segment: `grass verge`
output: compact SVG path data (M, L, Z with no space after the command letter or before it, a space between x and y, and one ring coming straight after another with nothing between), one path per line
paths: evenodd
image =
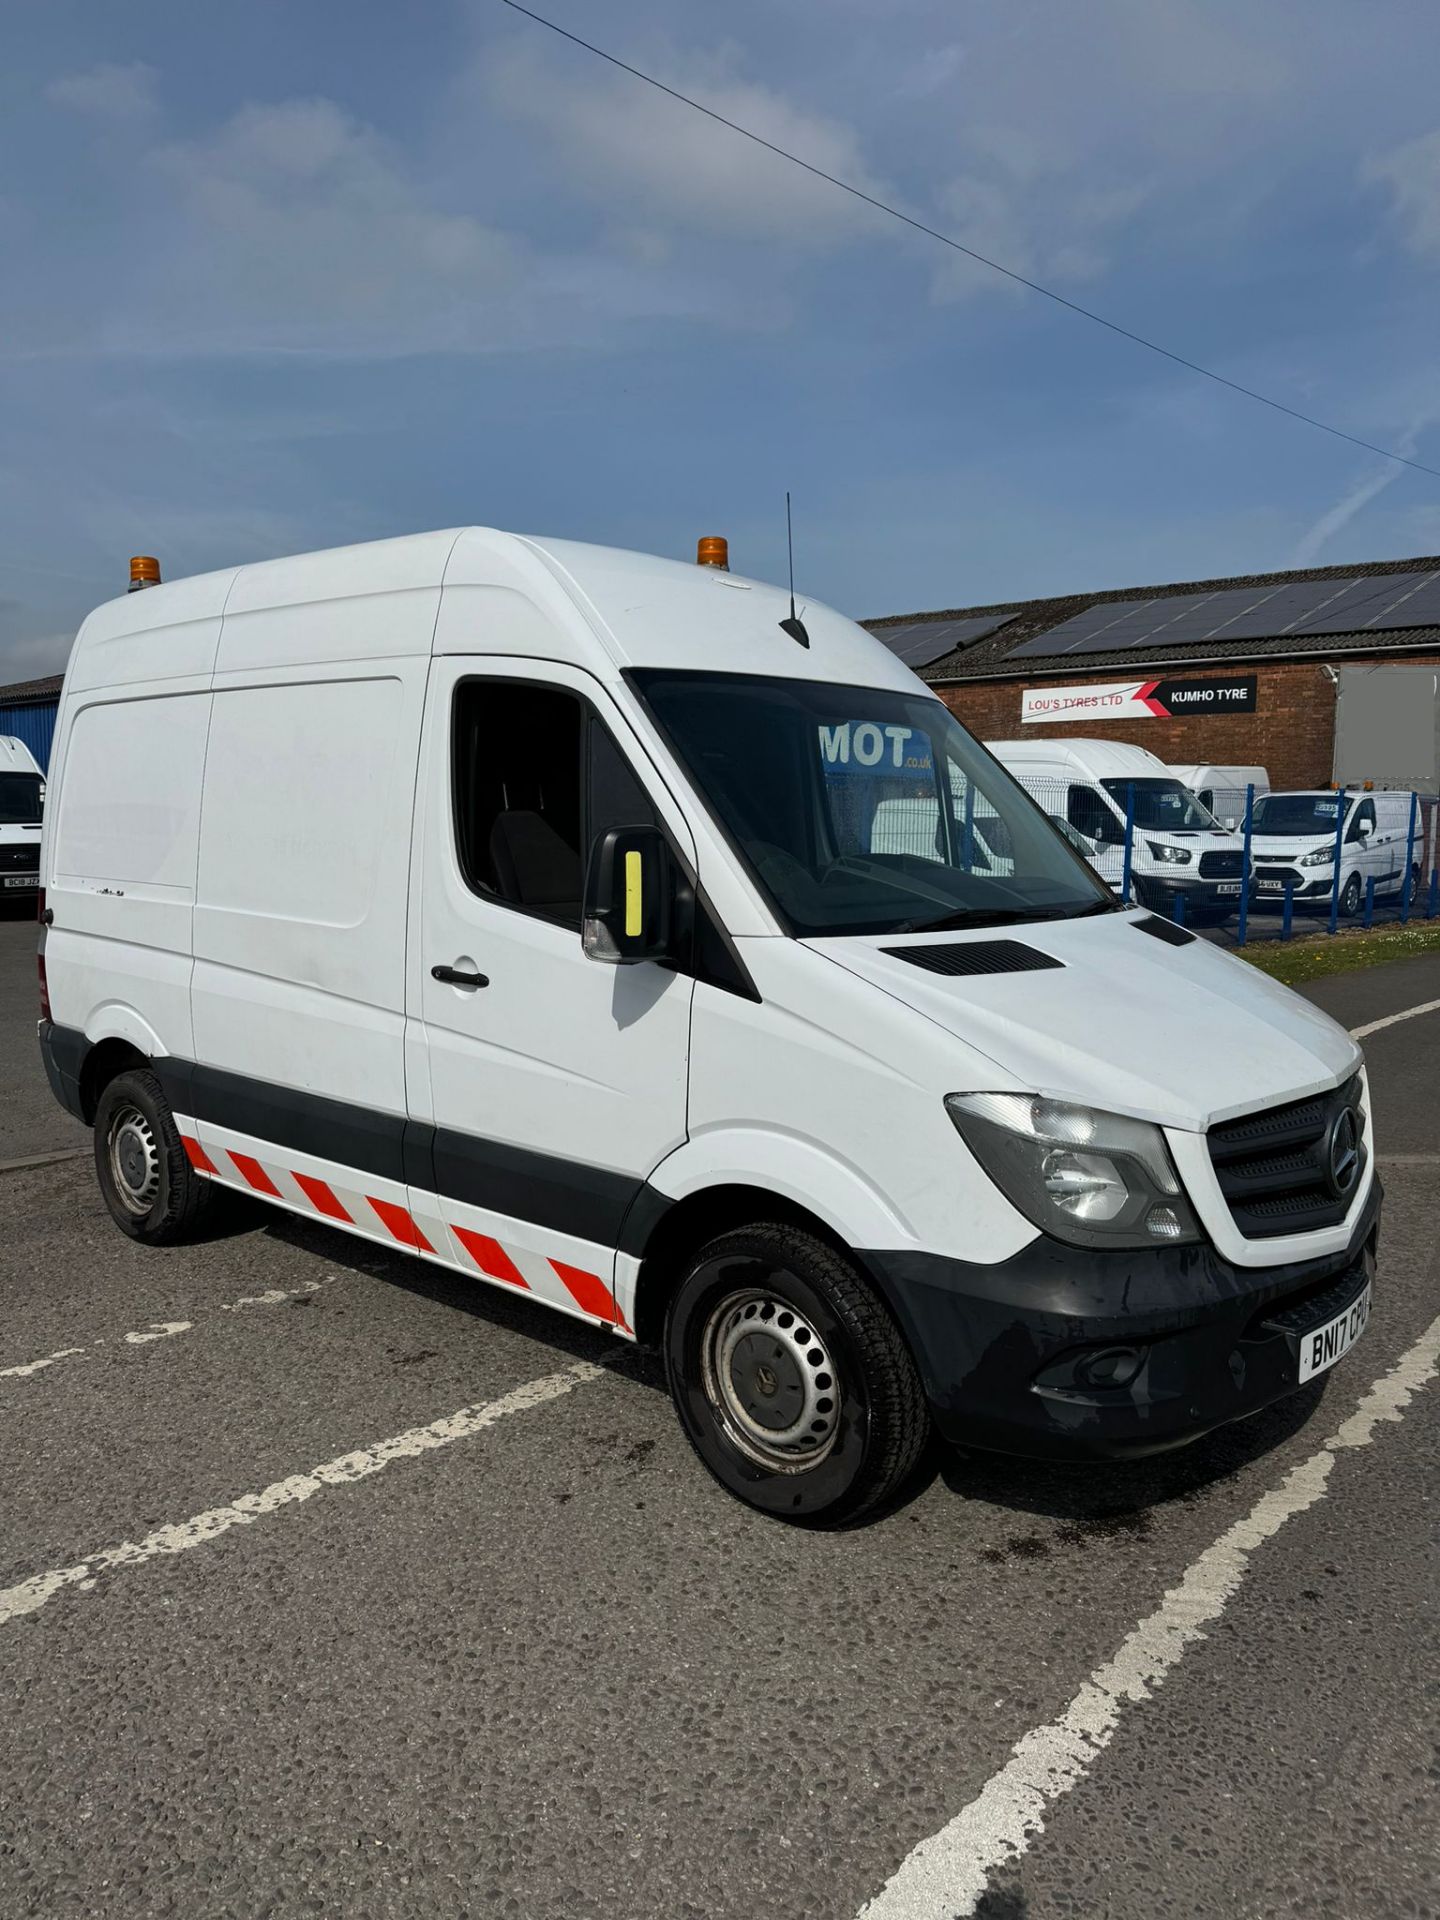
M1274 940L1249 943L1235 952L1250 964L1287 985L1303 983L1334 973L1379 965L1429 952L1440 953L1440 920L1401 926L1395 925L1363 931L1308 935L1285 942Z

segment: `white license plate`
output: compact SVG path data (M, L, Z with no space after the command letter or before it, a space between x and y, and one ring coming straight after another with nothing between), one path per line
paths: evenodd
M1216 888L1217 894L1223 896L1238 896L1241 890L1240 882L1220 882Z
M5 875L2 882L6 888L22 888L33 890L38 889L38 873L33 873Z
M1366 1328L1370 1313L1372 1289L1368 1283L1362 1293L1347 1310L1328 1323L1305 1334L1301 1341L1298 1379L1302 1383L1336 1364L1350 1349Z
M1277 879L1261 879L1256 882L1258 890L1268 892L1283 892L1286 883Z

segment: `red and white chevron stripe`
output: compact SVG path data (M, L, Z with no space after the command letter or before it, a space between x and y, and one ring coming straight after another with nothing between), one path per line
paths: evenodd
M615 1252L523 1222L280 1149L180 1115L175 1118L190 1165L200 1175L249 1192L297 1213L317 1217L382 1244L391 1244L501 1286L518 1290L559 1310L634 1338L605 1273L614 1274Z

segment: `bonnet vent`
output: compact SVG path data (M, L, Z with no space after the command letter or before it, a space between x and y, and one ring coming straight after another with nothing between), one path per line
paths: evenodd
M1049 955L1012 940L997 940L881 949L888 955L939 975L954 976L994 974L1061 968L1063 963Z
M1181 947L1192 942L1197 936L1171 922L1154 915L1150 915L1133 923L1136 929L1175 947Z

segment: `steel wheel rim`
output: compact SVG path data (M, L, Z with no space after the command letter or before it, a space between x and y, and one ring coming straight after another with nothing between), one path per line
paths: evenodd
M112 1185L127 1211L138 1218L150 1212L159 1193L161 1174L160 1150L153 1128L147 1116L135 1105L126 1102L111 1117L107 1142L107 1155Z
M809 1470L833 1451L839 1428L840 1384L831 1354L799 1309L779 1295L762 1289L747 1289L722 1298L707 1317L701 1338L702 1380L706 1398L730 1440L747 1459L769 1471L792 1474Z

